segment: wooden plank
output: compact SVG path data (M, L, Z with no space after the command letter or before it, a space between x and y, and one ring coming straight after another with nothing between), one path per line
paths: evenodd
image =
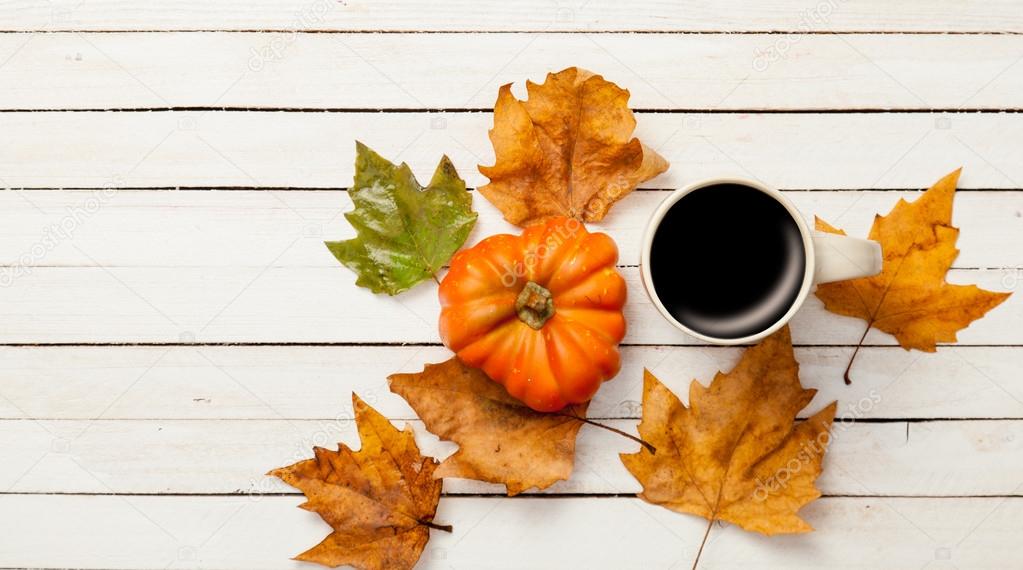
M196 494L289 492L287 485L262 475L273 468L311 457L313 445L335 449L338 441L358 444L349 406L339 404L336 417L330 420L105 420L94 421L0 420L0 441L7 457L0 467L0 488L22 493L61 493ZM912 423L844 423L835 427L820 488L824 494L863 496L993 496L1017 494L1023 447L1023 420L977 420ZM639 446L621 436L585 425L577 443L575 470L571 479L548 488L547 493L615 494L640 492L641 488L618 459L618 453L635 451ZM457 446L437 440L417 419L412 421L424 454L446 458ZM451 493L503 493L503 486L453 478L445 487ZM604 420L613 427L634 433L637 420ZM381 392L365 394L376 401L398 398Z
M355 286L353 273L340 266L328 268L190 267L67 268L42 266L16 279L7 288L0 288L0 343L55 343L220 342L303 343L438 342L436 286L430 282L394 298L380 297ZM669 325L656 311L644 294L637 267L621 269L632 293L624 311L630 327L625 342L635 344L701 344ZM817 297L811 296L792 322L794 343L816 345L855 344L863 332L863 321L826 313ZM1023 317L1023 299L1015 296L958 335L962 344L1023 345L1023 330L1017 325ZM1016 288L1015 273L1001 270L952 270L948 276L951 283L975 283L991 291ZM868 344L894 345L893 337L873 330L866 338Z
M840 109L999 108L1020 106L1016 95L1023 87L1023 38L1012 35L830 35L542 34L443 34L53 33L30 38L17 34L0 35L0 82L7 86L0 94L0 109L84 109L215 106L295 108L491 108L500 84L513 83L524 96L524 80L542 81L546 73L575 65L598 72L630 90L633 109Z
M51 568L162 569L174 566L252 570L308 567L288 559L318 543L331 530L314 514L297 508L300 498L52 496L5 495L0 498L3 511L20 515L1 518L3 562L15 567ZM818 530L812 534L765 537L730 526L715 526L701 560L701 568L753 567L775 569L942 567L953 560L957 568L1012 568L1023 499L977 499L823 498L805 508L801 514ZM418 568L654 568L689 567L706 526L703 519L671 512L630 498L563 498L539 501L527 498L443 498L436 519L455 525L453 534L434 531Z
M41 266L170 266L337 267L337 262L322 244L323 240L341 240L355 235L341 215L353 208L344 191L167 191L121 190L109 194L88 190L57 190L53 191L0 191L0 208L9 218L0 230L0 264L0 279ZM955 203L954 223L962 229L956 268L1011 268L1023 265L1023 192L960 192ZM915 200L920 192L793 192L785 192L812 225L815 214L847 230L852 235L867 236L875 214L888 212L900 199ZM590 228L608 233L618 241L621 265L638 265L642 239L649 217L670 191L638 191L616 206L607 220ZM494 234L520 231L503 220L499 211L479 194L474 194L474 208L481 214L469 244ZM282 248L298 239L294 246L281 253Z
M447 152L471 186L485 182L474 165L492 163L492 150L486 134L493 121L489 113L349 113L191 112L133 113L73 112L0 112L0 157L1 187L78 187L99 188L171 186L345 187L353 175L353 140L360 139L388 158L407 161L421 177L428 178L442 153ZM731 114L647 113L639 115L636 134L673 163L671 171L647 183L649 188L673 188L696 180L727 175L758 178L778 188L924 188L957 166L965 166L962 188L1023 188L1023 114L912 114L906 113L826 114Z
M357 392L390 418L415 418L415 412L401 399L388 394L385 377L394 372L419 372L425 363L448 359L451 353L441 346L180 346L8 347L0 347L0 419L204 419L331 420L350 410L350 392ZM1023 349L951 346L932 354L905 351L897 347L867 347L858 354L851 387L844 384L840 377L853 349L834 347L796 347L802 384L820 391L802 418L835 399L840 401L838 416L845 419L916 418L1023 418L1023 388L1019 373ZM623 368L617 377L603 386L591 404L589 415L600 418L637 418L641 411L642 369L647 367L685 400L693 377L705 383L718 371L733 368L743 348L638 346L623 347Z
M342 4L323 0L292 4L266 0L218 2L214 5L196 0L180 0L159 4L109 0L84 2L59 0L43 5L12 4L0 11L1 30L238 30L436 30L621 31L644 30L689 31L934 31L965 32L1022 31L1023 23L1016 5L1010 1L982 2L978 0L889 3L882 0L778 0L751 5L737 0L723 2L647 0L640 2L621 3L610 0L590 0L585 2L555 3L532 0L494 6L463 0L449 2L348 0Z

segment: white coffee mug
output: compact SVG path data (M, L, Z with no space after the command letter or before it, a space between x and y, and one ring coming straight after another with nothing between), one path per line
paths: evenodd
M664 200L654 213L648 223L642 244L641 261L641 273L644 286L649 297L656 308L676 328L694 337L711 343L727 345L754 343L770 335L785 325L794 315L806 300L813 285L823 283L866 277L878 274L882 267L882 252L878 242L833 234L822 233L810 230L798 210L778 191L755 181L738 178L718 178L698 182L677 190ZM736 338L718 338L695 331L675 318L664 305L654 290L650 266L651 250L655 233L670 208L686 195L695 190L711 186L728 184L746 186L767 194L786 209L797 225L800 233L805 257L804 272L799 290L791 305L781 318L759 332Z

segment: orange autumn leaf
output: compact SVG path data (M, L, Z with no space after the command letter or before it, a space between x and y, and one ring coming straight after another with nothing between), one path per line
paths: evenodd
M690 383L689 408L649 372L645 371L642 420L638 428L642 437L657 447L656 455L645 450L621 456L623 463L644 487L640 497L646 501L679 512L693 514L708 519L708 530L715 520L726 521L762 534L799 533L813 530L796 512L821 495L814 482L821 473L821 465L837 403L832 403L808 420L797 423L794 416L810 402L816 391L802 388L787 326L754 347L746 350L733 371L717 374L708 388L695 380Z
M479 369L468 367L455 357L440 364L427 364L422 373L394 374L389 377L390 390L408 401L431 432L443 439L457 443L460 450L442 462L433 476L466 478L505 485L510 497L532 487L543 489L570 476L573 468L576 436L583 422L588 402L570 406L557 413L536 412L512 396Z
M819 285L816 294L830 312L860 318L868 322L860 346L871 327L893 335L903 348L934 352L938 342L956 342L956 333L1004 301L1010 294L986 291L974 285L955 285L946 283L946 274L960 251L954 247L960 230L951 225L953 199L961 169L946 175L914 202L899 201L887 216L876 216L868 238L880 242L883 253L883 272L872 277ZM825 232L845 234L818 218L815 229ZM844 378L849 382L851 359Z
M479 170L491 180L478 190L498 208L511 223L526 226L559 215L588 222L602 220L613 203L625 196L639 184L667 170L668 162L631 135L637 123L627 105L629 92L591 72L572 67L557 73L550 73L543 84L527 83L528 100L519 101L512 95L510 83L501 87L494 111L494 126L489 135L497 158L494 166L479 166Z
M450 532L451 528L433 523L443 483L433 477L438 462L419 453L411 427L398 431L386 418L353 394L355 419L363 447L356 452L341 443L337 452L318 447L314 448L315 458L271 471L268 475L275 476L304 493L308 501L300 507L316 513L333 528L333 532L313 548L297 556L298 560L333 566L350 565L364 570L413 568L428 541L431 528Z

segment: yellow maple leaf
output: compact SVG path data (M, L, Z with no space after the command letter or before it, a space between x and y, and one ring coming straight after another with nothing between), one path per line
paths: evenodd
M813 530L796 512L821 495L816 486L837 403L833 403L804 422L797 423L794 416L810 402L816 391L802 388L787 326L758 345L745 351L736 367L728 373L718 373L708 388L695 381L691 382L688 408L649 371L644 372L643 417L638 429L642 438L656 447L656 454L646 450L620 456L624 464L643 486L641 499L675 511L697 515L708 519L707 533L715 520L727 521L749 530L765 534L800 533Z
M872 277L819 285L816 294L830 312L867 320L867 327L857 346L857 353L871 327L893 334L903 348L934 352L938 342L956 342L956 333L1004 301L1011 294L986 291L974 285L954 285L946 282L946 274L960 251L954 246L960 231L951 225L953 199L960 173L961 168L945 176L912 203L900 199L888 215L876 217L868 238L880 242L883 252L883 272ZM845 235L842 231L817 218L816 230ZM856 351L844 374L846 383L850 382L849 373Z

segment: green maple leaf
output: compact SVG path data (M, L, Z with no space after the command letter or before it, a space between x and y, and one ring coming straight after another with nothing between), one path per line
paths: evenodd
M344 216L356 230L357 238L325 244L338 260L359 275L356 284L378 293L397 294L428 278L436 278L436 274L466 240L478 216L471 208L472 198L450 160L443 156L429 185L425 189L418 183L407 164L395 165L358 141L354 185L348 192L356 208Z

